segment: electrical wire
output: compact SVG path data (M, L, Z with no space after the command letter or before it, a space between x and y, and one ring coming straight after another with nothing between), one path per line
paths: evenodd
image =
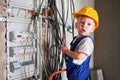
M63 72L67 70L65 69L61 70L55 72L50 75L48 80L53 80L53 77L58 74Z
M41 25L42 29L44 28L47 31L43 32L45 31L41 32L44 33L45 36L43 37L42 35L42 40L43 44L42 42L43 52L43 73L45 73L45 75L43 75L43 80L47 80L48 79L48 75L49 75L54 72L57 71L61 70L63 66L63 65L65 62L65 55L61 54L62 53L60 49L61 44L62 45L66 45L66 31L65 29L68 18L69 11L71 11L71 14L74 9L74 7L69 7L72 6L73 6L73 0L67 1L69 1L67 6L67 10L66 17L64 13L65 13L65 9L63 8L65 8L64 4L65 6L64 0L60 0L60 3L61 7L59 6L62 10L63 11L59 11L59 10L56 3L58 2L55 0L49 0L48 3L47 8L50 8L50 15L48 12L47 16L43 17L41 14L42 18L42 20L46 22L43 23L46 24L45 26ZM39 15L41 10L42 10L42 5L44 2L44 0L42 0L42 1L39 7L37 14L37 16ZM54 77L54 80L61 80L61 75L59 74ZM71 8L71 10L68 9ZM75 20L71 20L73 21ZM71 22L73 23L75 22Z
M72 26L72 36L74 39L74 21L75 21L72 15L71 14ZM69 8L71 9L71 13L74 12L75 12L74 1L72 0L70 1L70 5L73 5Z
M50 21L51 23L50 24L52 25L52 38L56 38L52 40L52 42L51 42L52 44L50 48L50 53L49 53L50 55L49 55L50 57L48 61L51 61L48 63L49 65L47 68L49 68L49 69L47 69L47 71L50 71L50 72L48 72L50 74L51 72L53 72L58 69L59 65L56 64L60 64L58 62L60 62L60 59L58 54L60 54L60 51L58 50L60 48L58 47L59 44L58 42L59 42L57 39L58 39L60 34L57 33L61 33L58 30L60 30L59 24L57 23L57 17L56 17L57 15L56 15L57 14L56 10L53 11L54 14L55 20L52 21ZM56 9L56 6L52 6L53 7L53 9ZM52 68L53 70L48 70ZM56 43L58 44L56 45ZM57 59L59 59L58 61ZM49 63L51 63L50 65ZM59 13L59 12L58 13ZM60 15L60 14L59 14ZM54 64L53 63L54 63ZM57 78L57 77L56 78ZM58 77L59 78L59 77ZM57 79L56 80L57 80Z
M44 1L45 0L42 0L42 1L38 8L37 13L37 17L39 17L40 12L42 8L41 8Z

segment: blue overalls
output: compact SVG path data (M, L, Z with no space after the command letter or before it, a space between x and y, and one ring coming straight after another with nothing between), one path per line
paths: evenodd
M66 55L66 59L67 63L66 65L67 69L67 74L68 80L88 80L88 79L90 72L90 68L89 64L91 56L88 56L87 58L82 64L78 65L73 63L73 58L70 57ZM75 42L73 44L73 40L70 45L71 45L71 46L70 50L74 51L74 50L77 45L82 39L86 37L90 37L91 38L90 36L82 36L84 37L77 38Z

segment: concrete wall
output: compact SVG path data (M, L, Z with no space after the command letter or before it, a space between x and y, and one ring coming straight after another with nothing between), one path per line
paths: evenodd
M120 61L119 63L120 59L120 3L119 5L120 1L120 0L95 0L95 7L98 11L100 16L100 25L99 29L95 31L95 45L94 60L95 68L102 68L103 70L104 80L120 80Z

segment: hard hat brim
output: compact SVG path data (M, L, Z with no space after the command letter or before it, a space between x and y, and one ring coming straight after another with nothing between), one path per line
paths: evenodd
M86 16L94 20L96 24L96 27L100 26L99 25L93 18L87 15L78 13L72 13L72 14L76 19L80 16Z

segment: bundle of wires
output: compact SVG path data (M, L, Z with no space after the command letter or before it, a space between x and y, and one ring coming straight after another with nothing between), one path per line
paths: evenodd
M48 9L49 8L50 10L49 11L47 10L47 15L48 16L42 19L43 20L42 24L43 23L42 29L44 29L44 31L42 33L45 35L42 38L43 45L42 43L43 51L43 64L44 68L42 73L47 75L43 75L42 80L48 80L48 78L53 72L58 71L62 69L65 62L65 55L61 54L60 46L62 45L66 45L66 32L65 27L68 17L69 9L71 9L71 13L74 12L74 5L73 0L68 0L67 12L66 17L64 12L65 8L64 5L65 5L63 1L65 0L60 0L61 2L61 7L62 11L61 14L57 7L56 2L58 0L48 0L48 4L47 8ZM54 80L60 80L62 79L60 74L56 75L53 79ZM74 20L71 16L72 24L72 32L74 38ZM41 6L42 6L44 0L43 0L39 7L37 15L38 14L39 14L41 10Z

